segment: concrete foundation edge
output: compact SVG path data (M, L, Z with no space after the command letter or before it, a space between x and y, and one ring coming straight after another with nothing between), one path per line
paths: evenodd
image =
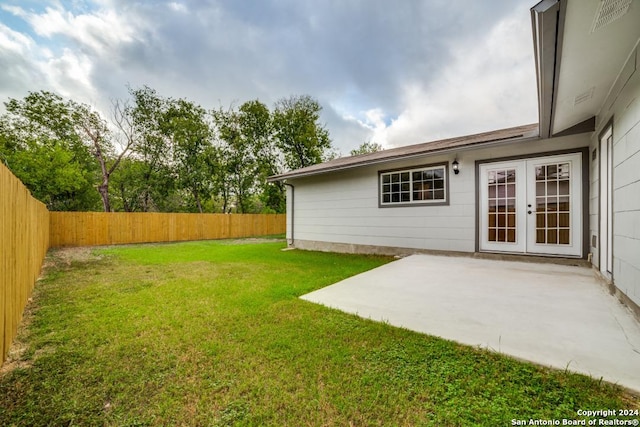
M360 254L398 256L406 256L414 254L428 254L444 256L458 256L485 259L539 263L549 263L565 265L572 265L586 267L592 267L589 262L580 258L565 258L549 256L525 255L502 253L472 252L452 251L433 249L427 249L356 244L333 242L302 240L297 240L292 244L289 240L289 246L298 249L315 251Z
M450 255L471 257L475 254L467 252L448 251L398 247L381 246L343 243L305 240L297 240L293 243L288 245L297 249L314 251L374 255L401 256L406 256L419 253L426 254Z

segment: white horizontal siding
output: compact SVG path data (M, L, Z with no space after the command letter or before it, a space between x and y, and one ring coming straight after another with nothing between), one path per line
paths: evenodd
M640 68L633 73L610 110L602 112L597 118L598 127L593 139L593 147L597 142L598 136L606 124L613 118L613 161L614 165L613 178L613 281L616 287L626 294L631 300L640 306Z
M460 174L456 175L449 169L449 205L428 206L379 207L379 192L378 172L382 170L413 167L433 163L454 161L455 155L440 155L399 161L291 180L295 188L294 239L308 241L452 251L473 252L476 246L476 206L475 161L515 156L533 156L537 153L584 147L589 143L589 138L583 135L544 141L534 141L458 153L457 157L460 164Z

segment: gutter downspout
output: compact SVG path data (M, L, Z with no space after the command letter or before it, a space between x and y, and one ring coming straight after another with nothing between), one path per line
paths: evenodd
M290 214L291 222L291 233L290 238L288 244L290 246L294 246L295 242L294 235L294 214L295 208L294 210L295 202L295 186L289 183L285 182L284 183L285 186L289 186L291 189L291 216Z

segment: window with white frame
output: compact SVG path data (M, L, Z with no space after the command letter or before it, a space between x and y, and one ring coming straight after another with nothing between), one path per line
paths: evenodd
M445 163L441 165L433 165L408 169L388 171L380 172L380 202L381 206L385 206L423 204L443 204L447 203L447 168Z

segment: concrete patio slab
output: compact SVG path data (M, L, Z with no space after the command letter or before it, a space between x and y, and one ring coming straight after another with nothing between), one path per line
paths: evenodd
M303 296L307 300L378 321L470 345L484 348L559 369L567 369L618 384L640 392L640 324L627 309L605 290L589 268L541 263L503 261L450 256L412 255Z

